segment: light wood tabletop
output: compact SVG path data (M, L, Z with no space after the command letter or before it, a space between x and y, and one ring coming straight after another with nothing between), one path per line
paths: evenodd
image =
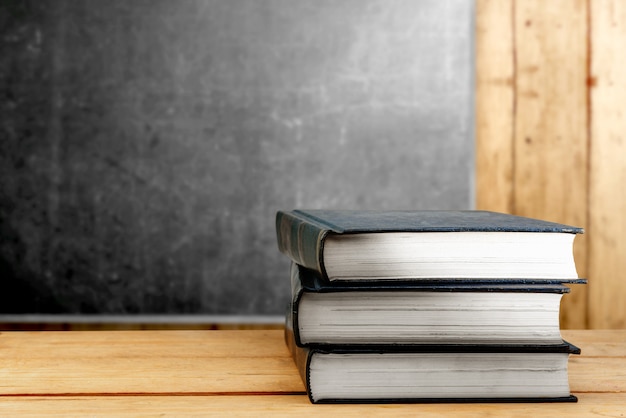
M569 357L570 387L580 400L576 403L457 404L311 405L308 399L296 368L285 345L282 330L194 331L54 331L35 332L12 331L0 333L0 416L32 415L91 416L256 416L263 414L270 416L441 416L451 412L456 416L530 416L539 417L626 416L626 331L563 331L564 338L582 349L582 355Z

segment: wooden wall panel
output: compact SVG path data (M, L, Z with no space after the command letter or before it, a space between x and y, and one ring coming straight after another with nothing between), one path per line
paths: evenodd
M513 0L477 0L476 33L476 168L476 208L509 213L513 212L513 163L514 67L512 14Z
M591 110L591 140L590 189L589 207L590 219L588 231L590 237L589 278L590 326L594 328L626 328L626 201L626 57L625 53L626 39L626 3L618 0L591 0L591 65L592 69Z
M580 275L589 279L588 286L578 286L564 299L562 322L563 328L626 328L626 204L626 57L623 52L626 41L626 3L618 0L517 0L498 2L487 0L477 0L477 125L477 207L564 222L585 227L586 235L577 238L575 253ZM513 83L506 83L508 73Z
M566 223L583 227L587 226L588 157L587 78L588 47L587 4L584 0L563 0L546 2L541 0L519 0L511 2L496 2L478 0L477 8L477 207ZM574 286L572 292L563 299L562 326L566 328L584 328L587 324L586 286ZM586 236L576 238L575 256L580 277L587 277ZM513 84L496 82L505 79L509 73Z
M587 6L584 0L563 0L557 1L525 0L515 2L516 91L514 136L515 158L514 183L514 209L516 214L571 224L577 226L586 227L588 126L587 121ZM586 287L576 286L563 302L562 326L569 328L580 328L586 325ZM575 254L579 275L586 278L586 236L579 236L576 240Z

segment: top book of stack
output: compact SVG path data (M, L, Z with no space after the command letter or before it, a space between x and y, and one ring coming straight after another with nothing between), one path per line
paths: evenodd
M573 252L575 234L584 233L582 228L535 219L487 211L384 211L294 210L276 212L276 226L279 249L296 263L317 273L321 279L330 282L367 283L385 281L436 281L440 280L537 282L572 283L584 281L578 278Z

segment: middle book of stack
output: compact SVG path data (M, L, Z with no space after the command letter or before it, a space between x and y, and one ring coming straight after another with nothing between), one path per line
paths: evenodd
M295 210L277 213L276 224L279 249L292 260L290 275L292 296L286 319L286 341L296 362L312 402L388 402L575 401L576 397L570 394L567 369L568 357L581 351L562 339L559 324L560 301L570 289L564 284L585 283L577 275L573 254L573 239L582 229L561 224L493 212L475 211L367 211Z

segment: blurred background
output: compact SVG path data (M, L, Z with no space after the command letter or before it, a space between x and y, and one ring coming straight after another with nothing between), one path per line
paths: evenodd
M299 208L418 209L488 209L582 226L587 232L576 239L575 255L580 276L590 279L587 286L574 286L563 302L563 328L626 328L626 246L620 239L626 232L626 158L623 109L626 87L620 48L626 41L626 6L618 1L578 0L426 0L355 0L321 1L308 0L62 1L3 1L0 7L0 329L209 328L280 327L289 294L288 261L277 251L273 217L277 210Z
M473 4L464 0L396 1L239 0L127 1L80 0L47 2L2 1L0 85L2 92L0 230L0 323L109 323L244 324L281 324L289 297L289 261L277 251L274 217L277 210L298 208L467 209L473 205Z

